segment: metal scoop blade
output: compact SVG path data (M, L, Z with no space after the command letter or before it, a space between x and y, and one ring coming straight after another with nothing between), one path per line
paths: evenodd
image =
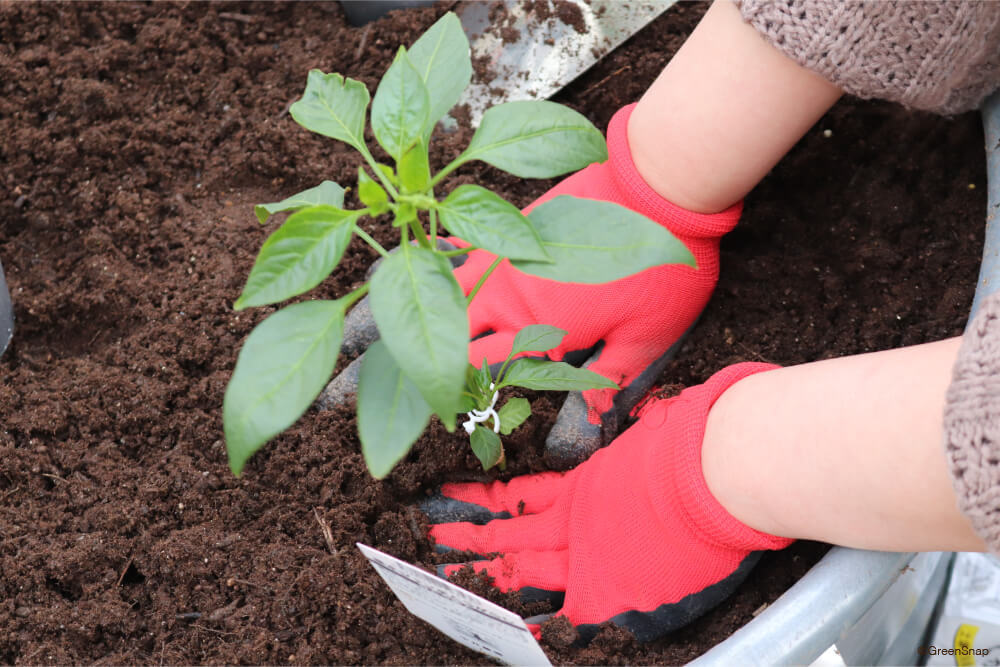
M506 101L548 98L570 82L670 7L677 0L632 1L614 0L496 0L492 2L476 2L465 4L458 11L462 26L469 38L474 66L477 71L459 104L468 104L471 124L477 126L486 108Z
M14 323L14 315L9 291L4 274L2 264L0 264L0 356L4 352L8 345L13 333Z

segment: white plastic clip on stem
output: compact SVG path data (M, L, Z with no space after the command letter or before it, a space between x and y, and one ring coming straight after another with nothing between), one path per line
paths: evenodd
M474 431L478 423L486 422L491 416L493 420L493 430L496 434L500 432L500 419L498 414L494 407L498 399L499 392L495 390L491 402L488 408L484 410L473 410L467 413L469 419L462 424L467 433L471 435ZM494 390L496 385L491 382L489 389Z

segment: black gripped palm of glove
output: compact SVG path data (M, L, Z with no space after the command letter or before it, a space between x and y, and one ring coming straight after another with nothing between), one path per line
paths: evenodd
M505 360L517 332L526 325L545 324L569 331L560 346L545 354L549 359L583 365L618 384L623 389L570 392L546 441L546 458L551 466L565 470L580 463L616 436L623 419L652 386L681 339L701 313L717 282L719 267L719 239L737 223L742 207L740 203L718 214L704 215L686 211L661 198L643 181L632 162L627 139L627 121L633 107L625 107L614 116L608 130L608 160L571 175L525 210L563 194L614 202L642 214L663 225L689 247L698 268L681 265L663 265L611 283L595 285L557 282L521 273L504 261L486 281L469 307L470 331L470 362L478 366L485 357L492 366ZM342 350L347 356L359 355L379 336L366 298L357 304L346 318ZM467 295L496 257L481 249L453 259L455 276ZM344 403L355 393L360 365L359 357L329 384L318 400L322 408ZM455 237L438 242L445 247L462 247L468 244ZM581 220L580 225L600 225L601 220Z

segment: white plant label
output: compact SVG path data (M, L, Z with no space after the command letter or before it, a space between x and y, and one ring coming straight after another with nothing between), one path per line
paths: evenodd
M516 665L552 665L521 617L430 573L358 542L358 547L408 610L464 646L507 664Z

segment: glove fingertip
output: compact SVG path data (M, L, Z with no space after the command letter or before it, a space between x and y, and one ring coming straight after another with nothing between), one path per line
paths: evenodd
M369 296L365 297L352 307L345 318L341 348L341 353L351 357L360 354L378 337L378 330L371 310Z
M356 395L363 356L354 360L326 385L316 400L317 406L321 409L331 409L346 404Z
M436 573L438 577L447 580L453 574L457 573L464 565L462 564L451 563L449 564L440 564L436 566Z
M541 622L535 623L529 621L532 619L525 619L525 623L527 627L533 636L536 640L541 641ZM538 617L531 617L534 618L540 618Z

